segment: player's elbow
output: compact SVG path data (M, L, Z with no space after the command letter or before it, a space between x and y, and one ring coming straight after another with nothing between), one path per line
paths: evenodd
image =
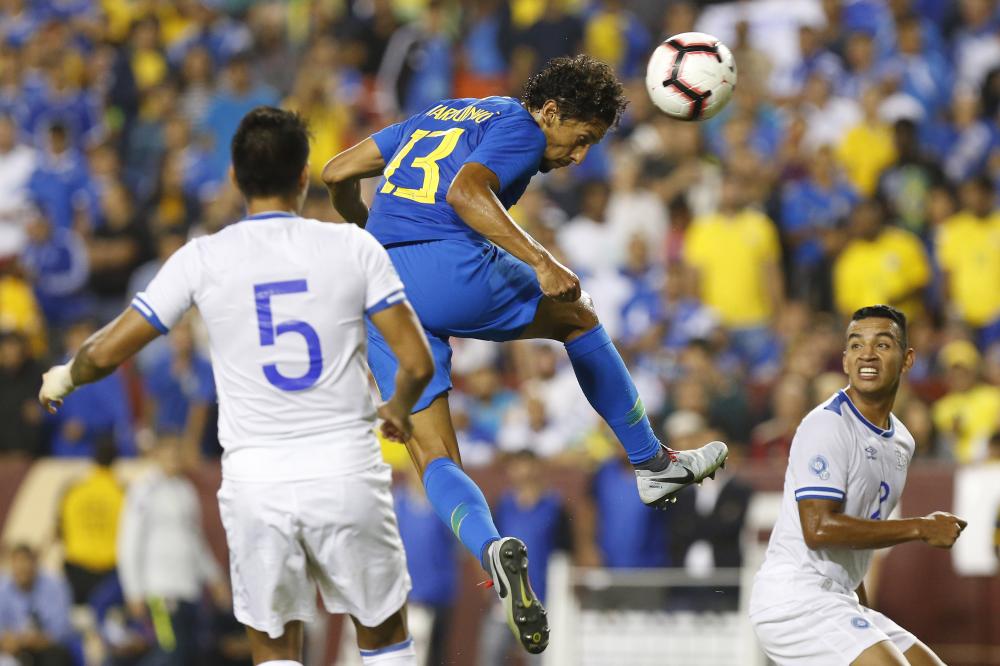
M463 179L456 177L450 185L445 198L447 203L457 212L461 215L461 211L465 209L469 201L469 195L468 188L463 185Z
M325 185L329 188L333 187L347 179L346 171L343 167L343 160L339 159L340 156L335 156L328 161L324 167L321 174L321 179Z
M807 547L811 550L816 550L826 548L831 545L831 532L820 523L809 526L803 525L803 536Z
M434 366L432 357L427 345L422 345L419 349L399 359L401 369L412 378L413 381L421 385L426 385L432 379L434 372Z

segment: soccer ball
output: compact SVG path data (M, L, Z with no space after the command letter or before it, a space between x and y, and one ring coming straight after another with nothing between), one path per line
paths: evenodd
M729 49L715 37L704 33L688 32L670 37L657 47L649 59L646 76L646 86L653 103L671 118L687 121L699 121L713 117L723 109L730 99L737 81L737 72L734 59Z

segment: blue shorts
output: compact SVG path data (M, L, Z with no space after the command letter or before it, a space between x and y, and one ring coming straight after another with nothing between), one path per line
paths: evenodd
M451 389L451 349L448 341L451 336L497 341L515 340L533 320L542 294L535 273L528 265L490 243L467 240L437 240L393 245L386 249L404 285L407 297L424 327L435 364L434 377L414 407L414 412L424 409L437 397ZM397 362L385 340L368 320L368 361L384 401L394 393Z

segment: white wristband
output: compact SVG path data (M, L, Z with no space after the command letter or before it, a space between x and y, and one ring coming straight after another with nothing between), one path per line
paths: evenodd
M39 396L40 400L44 403L48 401L60 401L72 392L75 388L71 374L71 363L63 365L55 366L43 375L43 381Z

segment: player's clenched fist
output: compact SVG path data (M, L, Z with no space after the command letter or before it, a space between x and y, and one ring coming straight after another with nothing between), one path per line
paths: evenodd
M950 548L967 525L966 521L946 512L938 511L924 517L921 526L921 538L928 544L935 547Z
M409 440L412 432L412 425L409 414L406 410L401 410L397 404L391 400L378 406L377 411L378 417L384 420L381 429L381 433L388 440L404 443Z
M535 270L543 294L557 300L573 302L579 299L581 295L581 288L580 281L577 275L550 256Z
M69 364L55 366L43 375L41 388L39 394L39 400L50 413L54 413L62 404L63 399L73 391L75 387L73 383Z

